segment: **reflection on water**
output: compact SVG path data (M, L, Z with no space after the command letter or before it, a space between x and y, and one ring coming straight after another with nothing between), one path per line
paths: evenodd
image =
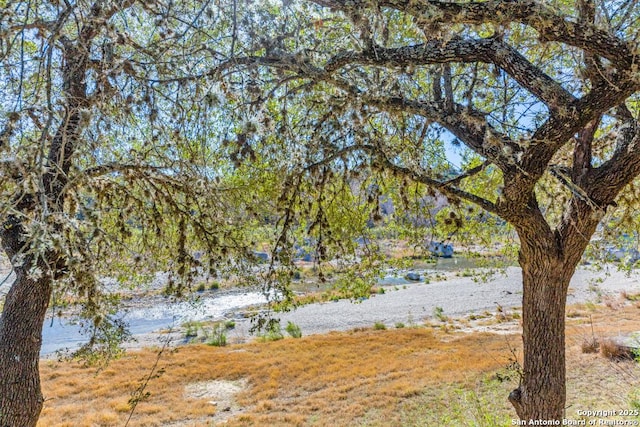
M196 301L169 302L157 304L151 307L135 308L121 314L121 318L129 324L129 331L133 334L143 334L174 326L178 326L188 321L209 320L220 320L229 312L253 305L267 303L266 298L262 293L254 292L246 292L236 294L204 297ZM57 318L46 323L43 329L43 342L40 355L46 355L65 348L74 349L87 342L87 338L80 333L80 326L67 323L62 319Z

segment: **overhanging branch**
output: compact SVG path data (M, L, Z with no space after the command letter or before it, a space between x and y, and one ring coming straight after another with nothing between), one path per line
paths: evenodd
M404 167L398 166L383 155L379 155L378 158L384 167L390 170L408 177L415 181L431 187L437 190L447 196L451 196L468 201L480 207L486 211L496 215L501 216L499 211L494 203L481 197L467 192L455 187L451 186L446 182L441 182L411 169Z
M500 215L496 207L492 202L488 200L455 187L458 184L463 180L477 174L491 163L487 161L480 165L466 171L456 177L446 181L440 181L427 175L406 167L400 166L390 160L380 147L369 144L355 144L343 148L306 167L307 170L315 169L325 165L352 152L361 151L366 152L380 162L382 167L386 169L407 177L416 182L419 182L439 191L445 195L459 198L470 202L493 214Z
M592 24L585 22L578 22L571 17L560 14L551 8L532 0L516 1L501 0L478 2L449 2L430 0L381 0L373 3L368 0L312 0L317 4L348 13L347 11L373 7L387 7L410 14L427 25L446 24L468 24L477 25L489 23L506 26L511 23L519 23L535 29L543 40L561 42L606 58L620 69L628 69L634 64L634 49L627 43Z
M460 37L454 37L449 41L433 40L421 44L396 48L390 48L376 47L370 50L359 52L342 52L327 61L324 71L333 72L347 65L375 65L389 67L402 67L412 65L444 64L453 63L474 63L478 62L494 64L502 69L527 90L547 105L550 109L555 110L574 101L575 97L566 90L558 83L529 61L515 49L507 44L495 38L483 39L464 39Z

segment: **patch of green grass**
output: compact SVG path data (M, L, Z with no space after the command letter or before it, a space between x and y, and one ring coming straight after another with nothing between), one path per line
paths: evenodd
M640 293L638 293L632 294L625 291L624 290L621 294L621 296L625 299L629 301L640 301Z
M226 329L234 329L236 325L235 321L231 320L226 320L224 324Z
M461 277L470 277L474 276L475 273L471 270L467 268L465 268L465 269L456 273L456 276Z
M281 340L284 338L281 328L279 323L275 322L262 334L258 335L258 339L263 342L269 342Z
M493 380L483 382L475 386L444 385L439 389L426 390L418 397L409 400L402 410L400 425L405 426L423 427L440 425L442 426L479 427L504 427L512 425L513 415L505 397L514 385Z
M286 325L285 330L290 336L294 338L298 338L302 337L302 333L300 327L294 323L290 321Z
M182 325L185 329L184 333L184 337L187 339L192 339L198 336L198 332L203 329L203 323L198 321L189 321L187 322L186 322Z
M226 346L227 340L226 332L227 328L224 324L217 324L213 329L208 335L206 342L207 344L212 346L221 347Z
M373 329L376 330L386 330L386 325L382 322L375 322L374 325Z

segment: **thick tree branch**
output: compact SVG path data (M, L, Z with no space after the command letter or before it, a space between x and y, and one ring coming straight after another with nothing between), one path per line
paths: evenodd
M66 100L64 117L52 140L47 157L47 169L42 178L43 188L48 198L58 203L62 190L66 184L71 165L71 160L82 129L82 114L89 114L88 108L92 102L87 93L87 80L86 75L91 66L90 52L93 41L108 20L115 14L133 5L136 0L124 0L115 3L112 8L105 10L103 2L97 1L90 7L90 16L79 30L77 40L73 42L67 38L60 37L64 47L63 52L64 63L62 72L64 95Z
M592 145L595 133L598 128L600 121L600 116L594 120L588 123L586 127L579 132L575 139L575 145L573 157L573 162L572 181L578 186L582 185L582 178L591 170L592 154Z
M589 122L597 119L600 115L614 107L623 103L626 98L639 89L640 84L630 80L620 80L616 88L612 88L607 84L594 88L590 93L570 104L558 113L551 116L534 134L531 139L532 146L523 153L521 167L527 175L528 184L517 192L527 188L529 192L545 171L553 155L576 134L585 128Z
M477 166L467 170L463 172L459 175L444 182L443 181L443 186L450 186L459 184L463 180L467 178L471 177L483 171L487 167L492 163L488 161L484 161L483 163Z
M439 124L448 130L470 148L505 171L513 171L517 169L514 158L521 150L519 146L505 135L492 128L483 114L455 103L452 110L448 111L437 103L422 102L398 97L369 97L363 96L362 98L367 104L384 111L409 113L419 115Z
M490 23L505 25L512 23L520 23L531 27L537 31L543 40L561 42L606 58L621 69L629 69L634 62L634 48L627 43L606 32L592 24L577 21L557 13L552 9L533 0L516 1L498 0L482 2L459 3L430 0L379 0L373 4L368 0L312 0L317 4L346 12L352 10L375 6L392 8L415 16L418 21L431 26L438 24L471 24L476 25Z
M521 147L504 134L493 128L488 122L484 114L468 106L454 104L447 108L439 102L429 102L406 99L402 97L383 97L369 95L350 83L334 76L335 68L330 67L326 70L315 66L298 56L283 54L279 56L264 57L260 56L234 58L209 71L207 75L216 75L239 65L252 66L258 65L289 72L296 73L300 79L308 79L315 84L325 82L345 91L348 95L360 99L362 103L387 112L408 113L419 115L437 123L448 130L470 148L505 171L515 172L517 168L515 159L522 151ZM195 75L187 79L196 79Z
M447 196L455 197L472 203L489 212L502 217L502 212L497 208L495 204L488 200L476 195L469 193L458 188L448 185L445 181L444 183L433 179L427 175L418 172L409 168L403 167L396 164L389 160L386 156L380 155L377 157L385 168L410 178L414 181L422 183L435 189Z
M478 62L494 64L501 68L522 86L542 101L552 110L556 110L575 101L575 97L509 45L495 38L485 39L464 39L457 36L448 41L434 40L421 44L397 48L386 49L381 47L377 47L369 51L357 52L343 52L330 59L325 66L326 71L332 72L344 66L353 64L401 67L412 65L417 65L457 63L473 63Z
M156 166L144 164L131 164L113 162L96 166L89 168L81 172L78 176L78 178L87 177L94 178L114 173L118 173L134 171L157 172L167 171L167 167Z
M328 164L350 153L359 151L367 153L379 161L384 168L404 176L408 177L417 182L419 182L439 191L445 195L459 198L475 204L489 212L500 215L494 204L490 201L481 197L462 190L456 187L461 181L474 175L482 171L483 169L491 163L487 161L480 165L470 169L451 179L446 181L441 181L407 167L400 166L390 160L381 147L370 144L354 144L338 150L326 156L321 160L305 167L306 170L312 170Z
M585 187L589 189L590 196L602 205L607 205L612 203L619 192L635 178L640 174L640 124L636 121L632 119L622 124L618 131L618 138L616 150L610 159L597 168L595 168L588 174L584 177Z

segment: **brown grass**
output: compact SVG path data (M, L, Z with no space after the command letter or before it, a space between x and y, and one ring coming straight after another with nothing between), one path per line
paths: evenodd
M603 356L608 359L612 360L616 360L633 359L634 356L630 349L619 344L612 339L606 339L601 343L600 347L600 351Z
M220 348L192 344L162 356L159 366L165 372L150 381L146 391L151 394L138 405L130 426L190 425L213 425L225 415L230 416L225 426L331 426L468 425L454 419L451 411L457 410L462 420L472 414L474 425L498 425L514 416L505 398L508 391L517 385L517 376L503 369L513 358L512 347L520 357L520 337L516 335L445 333L424 328L403 328L375 331L371 329L261 343L257 342ZM76 363L42 361L43 390L46 400L39 426L123 426L130 412L129 399L153 365L158 351L145 350L131 353L99 372ZM628 406L628 393L640 387L637 365L632 362L616 363L595 354L582 354L581 345L586 337L640 330L640 309L628 307L613 311L601 306L592 314L593 326L582 318L571 319L567 329L569 411ZM226 413L209 397L192 397L184 391L196 384L216 380L226 380L246 384L246 389L238 393L231 411Z
M598 340L596 338L592 337L593 338L588 338L584 340L583 341L581 347L582 352L585 353L596 353L598 352L600 348L600 344Z
M131 425L160 425L179 420L203 420L215 413L216 407L203 399L186 399L182 390L189 384L212 379L249 380L249 389L238 395L238 403L247 411L231 421L229 425L301 425L318 413L322 417L321 425L348 425L348 420L357 420L372 410L379 411L380 417L390 417L402 400L421 393L424 388L446 382L464 381L471 373L495 370L504 364L505 338L488 334L464 335L446 343L439 340L438 335L426 329L405 328L395 330L340 333L263 343L255 343L219 348L197 345L183 347L163 358L160 366L166 372L149 383L150 397L139 404ZM47 399L40 425L123 425L128 413L128 399L152 366L155 354L152 350L133 353L111 364L107 369L96 374L95 369L85 368L78 364L44 361L42 365L43 389Z

